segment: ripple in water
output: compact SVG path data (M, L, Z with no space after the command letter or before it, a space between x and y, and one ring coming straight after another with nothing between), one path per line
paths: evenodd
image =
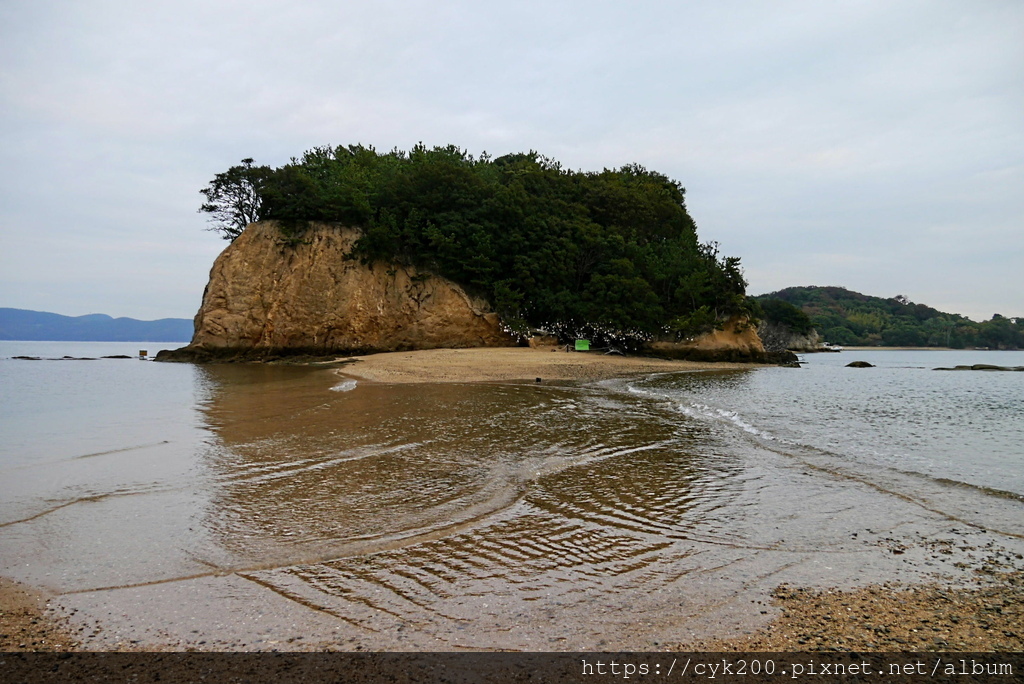
M892 443L857 431L873 402L856 391L884 397L870 421L883 425L937 412L919 405L900 413L877 382L857 391L836 381L837 373L787 369L671 375L581 387L525 384L347 385L330 372L295 369L199 368L195 431L190 439L163 440L133 432L131 443L80 450L90 459L40 460L5 472L21 499L9 498L0 537L0 556L27 581L49 582L66 606L103 620L126 620L120 635L178 634L188 643L197 621L182 618L181 601L189 601L191 618L204 615L196 602L210 606L208 623L251 639L246 627L222 622L236 596L265 616L286 615L285 604L310 617L279 628L334 643L393 649L503 648L530 649L651 648L652 640L685 639L698 622L708 631L766 618L749 607L781 581L833 584L917 577L940 569L906 564L912 553L894 557L883 544L894 535L945 533L970 513L974 532L1001 544L1013 539L982 528L1012 532L1020 528L1020 501L961 487L877 467L885 453L931 444L927 424L905 428ZM981 401L991 411L1013 411L1013 401ZM151 585L160 587L141 605L138 597ZM314 614L333 627L316 633ZM941 569L956 574L956 554Z

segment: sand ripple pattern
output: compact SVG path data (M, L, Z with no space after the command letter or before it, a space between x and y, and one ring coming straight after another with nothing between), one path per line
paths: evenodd
M741 541L718 514L748 487L739 469L717 453L701 431L656 402L619 401L605 390L502 385L437 387L410 423L408 412L387 411L387 404L406 404L407 387L362 387L333 398L326 424L352 418L356 403L369 411L346 431L253 435L214 456L221 467L216 515L207 521L231 549L241 575L300 604L334 616L363 632L396 634L428 624L452 646L465 643L460 627L472 621L477 640L508 629L509 618L542 621L553 605L567 611L588 611L614 597L636 591L654 592L710 565L706 557ZM246 567L246 559L273 559L263 566Z

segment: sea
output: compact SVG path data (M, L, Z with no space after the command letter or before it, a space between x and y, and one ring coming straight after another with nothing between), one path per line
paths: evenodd
M781 584L821 588L929 582L968 584L1024 565L1024 372L933 370L960 365L1024 366L1024 351L855 350L802 356L802 367L678 372L589 383L511 382L388 385L346 377L343 368L156 363L154 343L0 342L0 574L52 594L53 610L68 619L90 648L465 650L651 650L698 639L749 633L775 616L770 593ZM872 368L847 368L850 361L868 361Z

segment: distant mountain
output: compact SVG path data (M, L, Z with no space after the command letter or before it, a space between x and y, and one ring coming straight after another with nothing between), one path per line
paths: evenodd
M798 308L809 317L812 325L827 342L842 345L865 346L930 347L1012 349L1024 348L1024 318L1011 318L995 314L991 320L978 323L958 314L946 313L925 305L914 303L901 295L890 298L873 297L839 287L804 286L788 288L756 297L763 307L769 300L782 300Z
M72 317L51 313L0 307L0 340L53 341L137 341L160 342L190 342L193 332L193 320L170 318L151 321L143 321L130 318L116 318L103 314L94 314Z

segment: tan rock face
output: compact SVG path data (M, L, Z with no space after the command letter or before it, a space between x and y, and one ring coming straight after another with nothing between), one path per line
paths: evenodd
M415 269L381 264L365 265L354 259L345 259L359 235L356 230L322 225L312 227L302 236L300 245L287 245L274 224L260 223L250 225L216 260L195 323L195 334L188 349L200 351L235 350L298 351L316 353L375 352L448 347L508 346L515 342L502 330L497 315L487 310L485 303L472 300L457 284L437 276L418 273Z
M811 352L820 351L823 345L819 335L815 329L806 334L796 334L788 326L763 320L759 326L757 332L766 350L773 351L789 350L799 352Z
M731 361L753 361L776 362L784 359L777 359L766 351L755 329L745 317L732 317L722 327L692 340L682 342L652 341L646 345L646 350L650 353L671 358L698 360Z

